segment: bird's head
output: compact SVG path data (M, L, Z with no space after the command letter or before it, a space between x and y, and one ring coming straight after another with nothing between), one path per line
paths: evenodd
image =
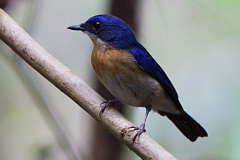
M104 42L111 46L121 48L126 48L124 49L130 48L135 43L137 43L137 41L134 33L130 26L124 21L121 19L115 16L109 15L98 15L90 18L84 23L83 23L79 25L69 26L68 29L75 30L79 30L85 32L83 33L87 33L94 43L99 39Z

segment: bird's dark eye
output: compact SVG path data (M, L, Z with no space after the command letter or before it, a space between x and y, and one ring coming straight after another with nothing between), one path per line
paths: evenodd
M102 27L102 23L100 21L97 21L93 22L93 29L96 30L100 29Z

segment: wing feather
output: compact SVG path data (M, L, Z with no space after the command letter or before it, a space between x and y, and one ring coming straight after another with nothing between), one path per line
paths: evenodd
M178 106L182 108L180 103L178 99L178 95L173 85L166 74L160 66L153 58L148 52L142 45L138 43L132 48L131 48L130 52L141 67L144 70L153 77L158 80L158 81L167 93L177 105Z

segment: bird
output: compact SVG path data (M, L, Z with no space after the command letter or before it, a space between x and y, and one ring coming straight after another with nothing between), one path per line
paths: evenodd
M167 75L161 67L144 47L139 43L133 30L125 21L113 15L104 14L102 15L98 15L91 17L86 21L78 25L69 26L67 29L78 31L81 31L89 36L93 43L93 48L91 56L91 62L94 70L98 78L101 82L110 92L116 99L107 101L101 104L101 111L117 100L127 105L138 107L145 107L146 111L143 123L139 127L133 126L128 127L138 131L132 138L133 141L143 133L146 132L146 123L148 115L151 110L169 118L173 123L190 141L194 142L199 137L207 137L208 135L204 128L187 113L184 110L179 100L176 90Z

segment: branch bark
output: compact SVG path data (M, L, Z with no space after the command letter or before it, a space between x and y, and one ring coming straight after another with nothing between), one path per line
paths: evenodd
M35 41L13 20L0 8L0 38L9 46L23 59L31 66L49 81L74 101L80 106L94 118L98 121L110 132L118 139L127 146L140 157L143 159L155 159L172 160L177 159L173 156L157 143L144 133L141 136L133 145L130 138L134 135L134 132L128 129L129 126L133 126L133 124L127 120L117 111L113 108L107 108L101 116L99 115L100 111L100 103L105 100L75 74L69 69L51 55Z

